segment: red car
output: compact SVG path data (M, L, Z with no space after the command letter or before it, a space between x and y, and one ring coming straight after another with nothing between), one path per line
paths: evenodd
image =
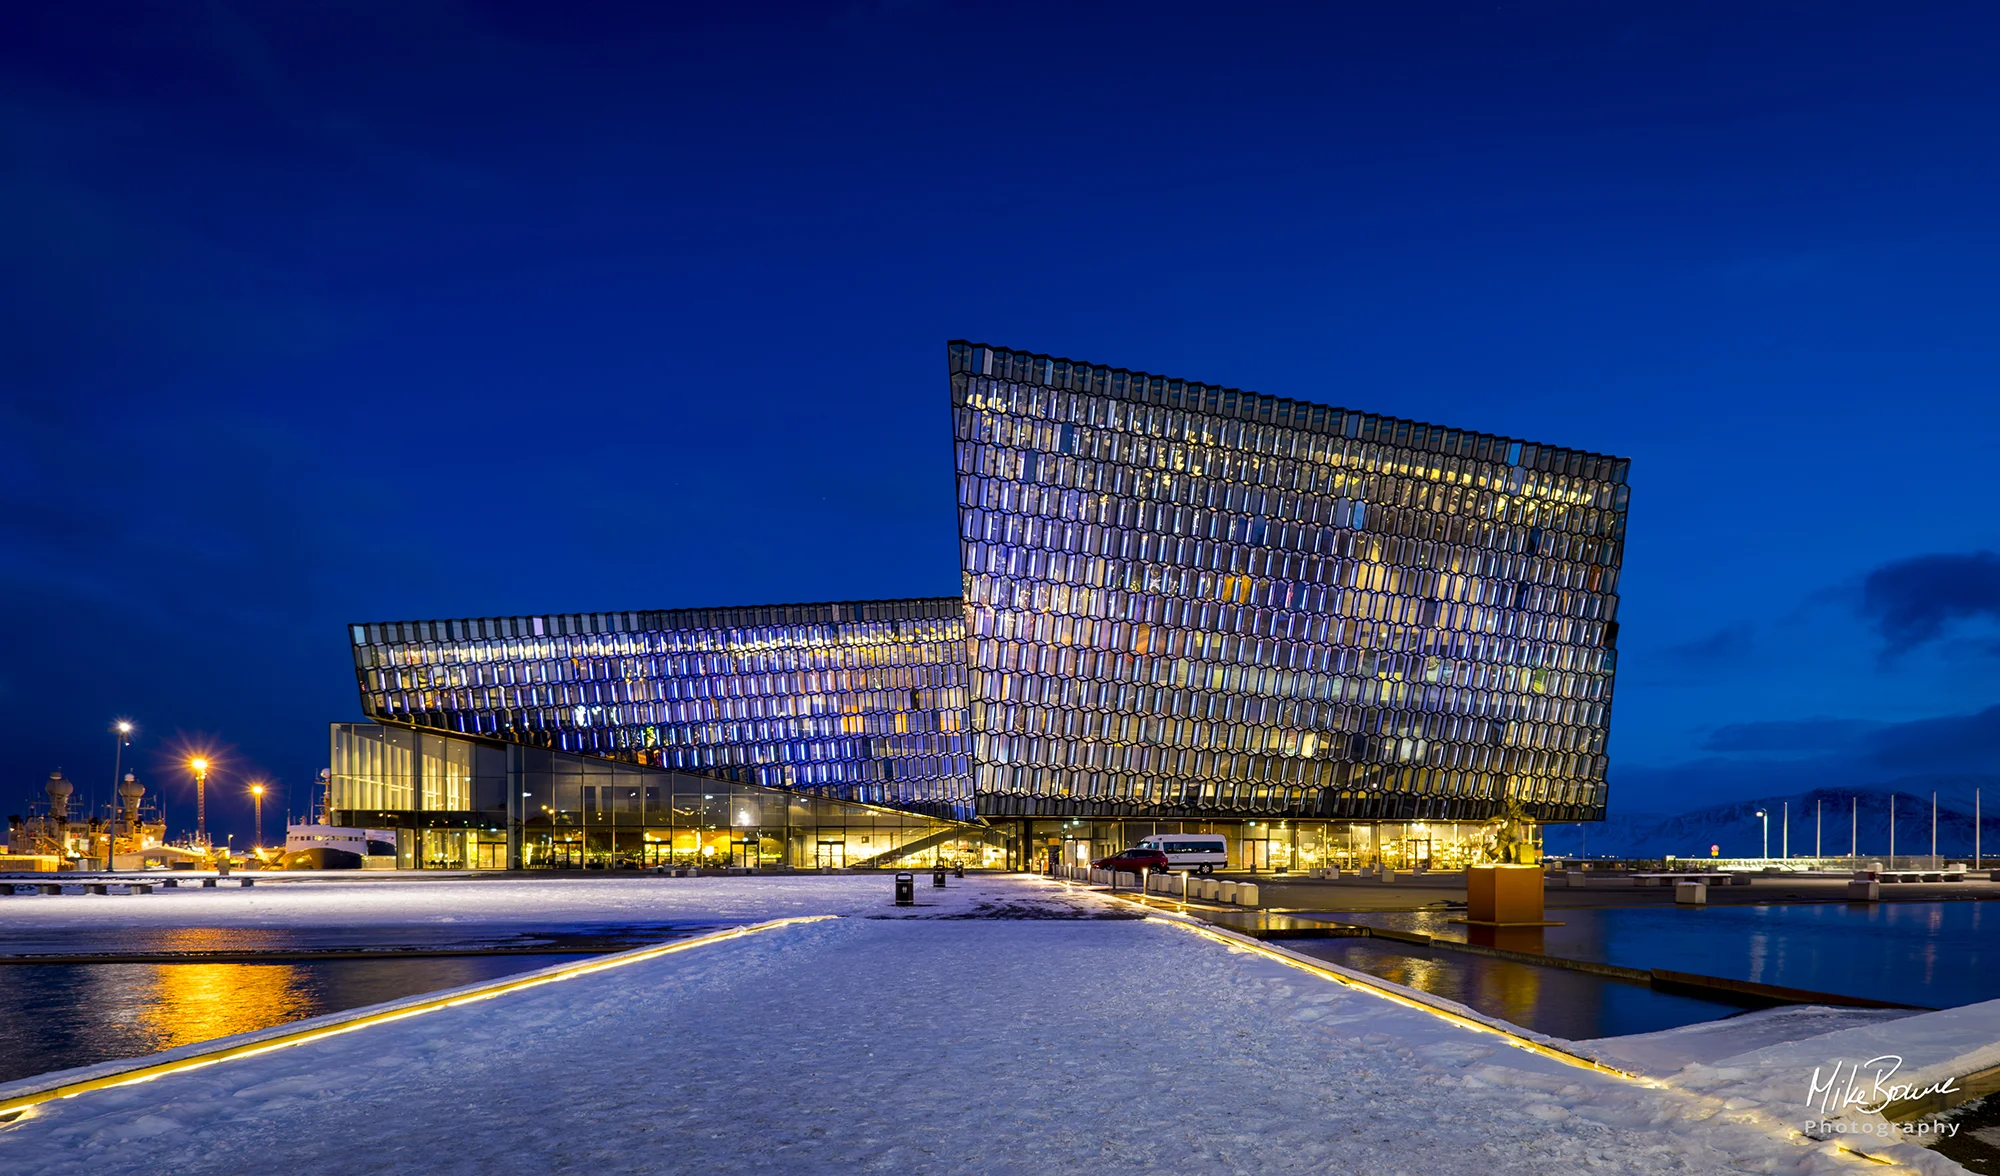
M1151 872L1166 872L1170 866L1168 856L1160 850L1143 848L1130 848L1113 855L1094 860L1091 864L1092 868L1140 874Z

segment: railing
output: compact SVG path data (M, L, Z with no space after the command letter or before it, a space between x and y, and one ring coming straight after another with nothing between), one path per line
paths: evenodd
M1810 857L1798 855L1775 858L1666 858L1668 868L1683 869L1695 867L1713 870L1737 870L1793 872L1830 872L1849 873L1856 870L1937 871L1947 869L1987 869L2000 866L2000 862L1982 856L1977 866L1970 855L1891 855L1865 854ZM1593 861L1593 868L1603 868Z

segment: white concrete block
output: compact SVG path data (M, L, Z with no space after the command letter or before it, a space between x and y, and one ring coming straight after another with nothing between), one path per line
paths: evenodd
M1677 904L1702 905L1707 904L1707 885L1702 882L1679 882L1675 888L1675 900Z
M1259 901L1259 888L1256 884L1246 883L1238 883L1236 889L1235 901L1238 905L1249 906L1257 906Z

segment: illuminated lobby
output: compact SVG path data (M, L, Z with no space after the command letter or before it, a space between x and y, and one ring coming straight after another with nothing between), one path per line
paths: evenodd
M1156 831L1219 832L1230 839L1231 868L1300 870L1322 865L1459 866L1474 850L1484 822L1515 801L1538 823L1602 819L1629 463L1625 459L958 341L948 347L963 592L960 597L354 624L349 629L365 723L334 724L328 804L340 822L396 830L404 865L515 868L721 863L802 869L955 863L1016 870L1106 853Z

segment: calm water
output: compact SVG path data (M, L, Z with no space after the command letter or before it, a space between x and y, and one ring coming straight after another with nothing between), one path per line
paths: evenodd
M137 1057L196 1042L545 967L586 956L548 955L250 964L116 964L11 966L0 969L0 999L7 1013L0 1020L0 1082L112 1059Z
M1743 1006L1658 991L1639 984L1618 981L1579 972L1366 938L1285 940L1284 947L1462 1003L1488 1015L1547 1034L1576 1040L1650 1032L1717 1019L1745 1011Z
M0 955L227 950L298 950L528 946L568 949L545 954L255 963L0 965L0 1082L113 1059L136 1057L215 1038L556 965L596 954L700 934L720 923L457 929L430 925L363 928L268 928L62 929L58 940L41 931L0 930Z
M1643 969L1658 968L1942 1009L2000 997L2000 904L1978 901L1936 903L1807 904L1783 906L1641 907L1551 911L1565 925L1541 930L1538 944L1509 943L1502 946ZM1441 912L1363 912L1328 916L1340 921L1424 932L1443 938L1464 939L1468 929Z

